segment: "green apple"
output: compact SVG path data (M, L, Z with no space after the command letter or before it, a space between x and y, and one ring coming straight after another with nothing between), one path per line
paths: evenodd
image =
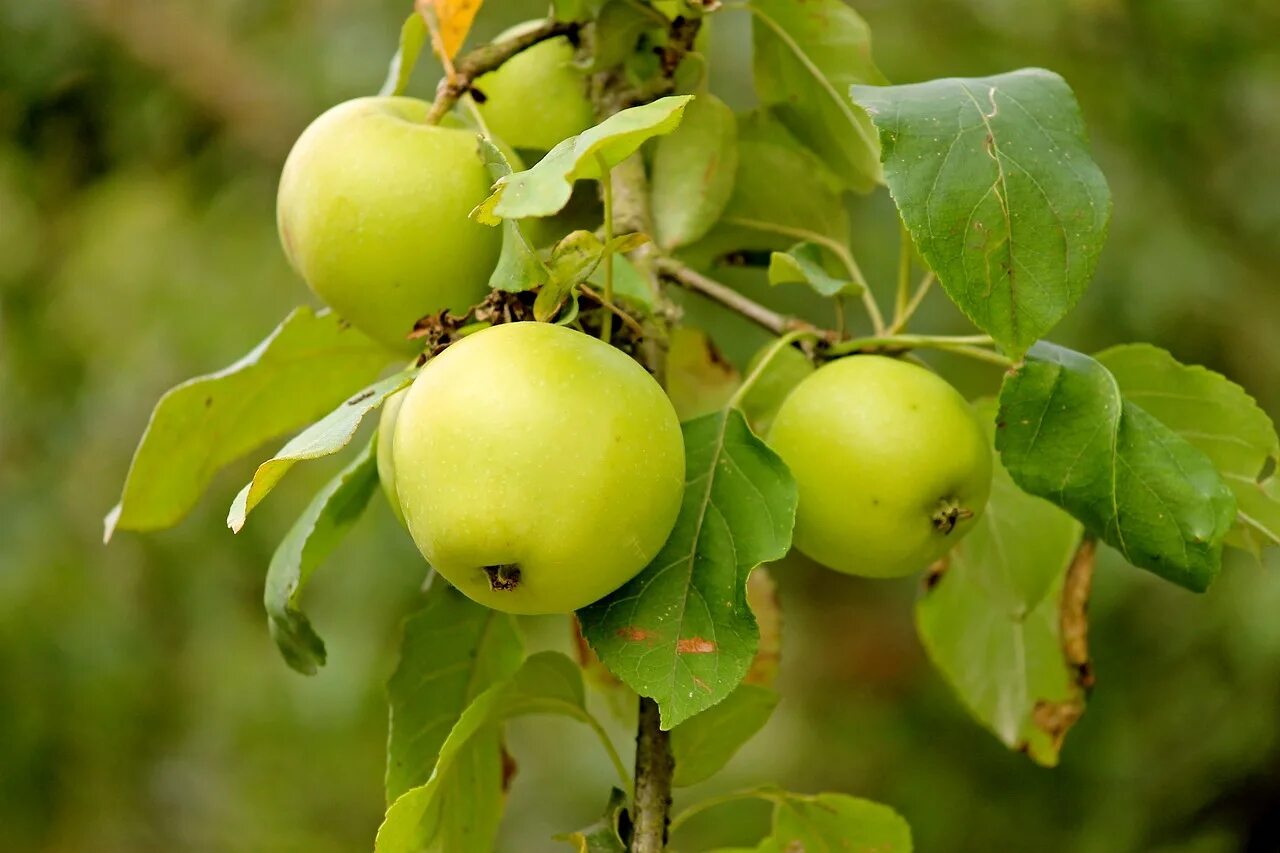
M799 501L793 541L799 550L818 562L845 573L873 577L898 577L924 568L942 556L970 530L985 507L990 489L993 462L986 435L963 397L939 376L920 366L884 356L853 356L826 364L801 382L783 403L772 424L767 442L789 466L799 486Z
M464 337L428 363L410 388L397 417L393 441L396 489L409 531L426 559L441 575L475 601L502 611L529 614L570 612L598 600L631 579L656 555L672 530L685 487L683 439L675 411L656 381L636 361L593 337L553 324L522 322L501 325Z
M405 521L396 490L394 461L392 454L394 436L398 414L409 389L403 389L386 398L381 409L377 438L376 455L376 465L380 483L393 515L404 525Z
M474 223L467 214L489 194L491 179L478 154L477 135L464 129L424 124L429 103L403 97L367 97L342 103L320 116L301 135L286 160L279 188L276 216L287 259L316 294L352 325L392 348L404 351L413 348L406 338L417 319L446 308L461 312L485 297L489 277L500 250L501 230Z
M495 70L476 79L475 86L484 96L479 109L490 131L513 147L547 151L564 139L578 134L595 124L594 112L587 93L586 74L574 65L574 48L566 37L560 36L539 43L521 52ZM511 29L498 38L518 35L529 23Z

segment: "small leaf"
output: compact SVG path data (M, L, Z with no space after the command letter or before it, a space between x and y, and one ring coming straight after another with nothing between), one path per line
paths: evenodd
M271 458L259 465L250 481L235 498L228 516L228 526L237 533L242 529L247 516L278 483L296 462L321 458L338 452L352 440L359 425L365 416L378 408L387 397L410 384L417 370L411 368L375 383L351 397L347 401L289 441Z
M879 131L886 181L916 246L953 301L978 326L1018 358L1077 303L1093 274L1110 219L1111 197L1104 176L1089 155L1083 122L1073 93L1060 76L1040 69L1026 69L986 78L937 80L913 85L881 87L854 86L851 98L869 112Z
M765 725L779 701L778 693L768 688L743 683L717 705L690 718L671 731L670 743L675 762L673 785L680 787L694 785L709 778L722 769L739 749Z
M648 139L670 133L679 125L685 107L693 96L684 95L666 97L618 112L594 127L559 143L535 167L498 179L493 194L471 214L478 222L495 225L498 218L518 218L551 216L561 210L569 200L574 182L580 179L596 179L600 177L600 159L611 168L634 153Z
M321 489L277 547L267 573L264 601L272 637L289 666L304 674L313 675L327 660L324 644L298 605L302 590L315 570L329 555L360 516L377 487L378 479L373 442L369 442L357 457Z
M407 853L491 850L502 808L499 726L507 719L528 714L561 714L588 724L606 744L607 740L598 722L587 712L581 675L571 660L556 652L543 652L530 656L510 678L487 689L462 713L441 748L434 772L426 783L405 792L389 807L375 843L375 853Z
M157 404L131 463L120 502L105 519L104 540L109 540L115 529L154 530L174 525L186 515L219 469L271 439L310 422L371 381L391 358L388 352L329 312L313 313L309 307L296 308L269 337L244 358L222 371L186 381L168 391Z
M670 331L665 376L665 388L681 421L686 421L723 409L741 382L738 372L717 349L705 332L690 326L679 326Z
M842 294L859 294L863 289L854 282L840 278L828 272L821 248L813 243L803 242L793 246L786 252L772 252L768 272L768 281L772 285L795 283L808 285L821 295L830 297Z
M1084 711L1084 691L1075 672L1068 667L1061 627L1064 582L1083 534L1082 526L1064 511L1019 489L1007 471L997 461L988 506L972 530L931 573L915 610L918 632L926 652L975 718L1011 749L1023 749L1036 763L1054 767L1065 732ZM995 415L995 402L987 401L979 410L983 422L991 425Z
M485 690L509 677L519 668L523 655L523 641L513 616L474 603L438 576L433 576L420 608L406 620L398 666L387 685L390 716L386 778L387 803L394 802L401 794L428 781L443 743L465 709Z
M663 727L669 729L727 697L746 676L758 643L758 628L745 599L747 578L755 565L784 556L790 547L797 497L796 485L784 463L750 431L738 410L727 410L684 423L687 489L675 527L660 553L637 577L604 599L578 612L585 635L606 666L639 694L653 698L660 705Z
M824 793L810 796L787 794L776 799L771 840L773 846L760 848L773 852L843 850L883 853L910 853L912 846L910 828L904 819L888 806L842 794Z
M845 96L853 84L879 84L886 81L871 59L870 30L864 20L842 0L752 0L750 7L753 14L753 67L755 84L761 103L771 108L788 128L836 172L845 187L862 192L870 191L880 179L876 134L866 115Z
M1114 377L1097 361L1071 350L1043 343L1034 346L1027 361L1007 374L1001 392L997 443L1004 464L1020 488L1058 504L1084 523L1087 530L1118 549L1129 562L1194 591L1204 591L1220 569L1223 542L1235 518L1236 500L1206 456L1134 403L1124 399Z
M425 17L432 31L433 40L437 50L448 63L458 52L465 40L474 19L484 0L417 0L416 7Z
M398 96L404 93L428 35L428 29L422 16L415 11L408 16L402 26L399 38L399 46L390 63L387 77L379 93L380 96Z
M525 235L518 219L502 220L503 236L501 253L489 280L489 286L494 289L510 292L519 292L533 289L547 281L549 274L545 266ZM481 156L492 177L498 180L512 173L512 168L506 156L492 141L485 137L479 137Z
M722 214L730 198L738 165L737 122L732 110L714 95L703 93L689 106L679 128L656 143L651 170L651 210L658 242L665 250L693 242L706 234Z
M847 243L851 226L838 181L826 164L804 146L774 118L762 112L754 112L738 118L739 163L730 200L719 222L699 241L682 252L697 262L713 262L732 252L743 250L786 250L800 240L818 242L829 240Z
M615 787L611 792L610 798L602 819L589 827L575 832L555 836L556 840L564 841L573 846L577 853L627 853L629 840L631 833L631 821L626 809L626 793Z
M1206 454L1234 493L1238 502L1237 527L1232 540L1257 546L1280 544L1280 497L1275 494L1276 473L1259 481L1267 465L1280 459L1280 440L1271 419L1245 390L1222 375L1202 367L1182 365L1168 352L1147 344L1118 345L1095 356L1114 375L1124 395Z

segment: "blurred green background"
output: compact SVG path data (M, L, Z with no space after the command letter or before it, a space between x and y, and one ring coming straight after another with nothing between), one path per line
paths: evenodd
M101 543L101 516L112 505L153 401L174 382L224 366L251 348L307 291L287 270L274 235L274 181L293 137L326 105L378 90L408 3L400 0L0 0L0 850L65 852L369 850L382 812L383 683L393 667L398 622L413 605L424 567L384 506L374 506L309 591L310 612L330 645L330 666L309 680L286 669L269 640L260 601L263 573L275 542L331 468L297 472L238 538L224 528L225 507L250 470L248 460L220 477L199 511L174 531ZM865 583L792 562L775 568L787 612L780 712L722 776L697 793L773 781L805 792L828 788L885 800L906 815L922 851L1280 851L1280 566L1235 558L1208 595L1188 594L1104 558L1091 611L1098 687L1056 770L1038 769L974 725L924 659L911 625L915 583ZM1274 416L1280 406L1280 3L1261 0L865 0L881 67L896 82L1047 65L1074 85L1116 200L1111 236L1093 289L1054 338L1082 350L1142 338L1220 370L1250 389ZM566 722L529 719L512 727L512 749L520 766L501 843L503 851L553 850L550 834L590 822L607 797L609 771L585 734ZM714 83L734 105L750 105L748 18L731 11L717 17L712 43ZM877 280L889 281L896 248L892 210L884 196L856 203L854 245ZM766 825L765 809L754 804L710 813L677 839L684 851L755 840ZM490 0L476 24L480 38L542 11L542 3ZM998 377L988 368L939 362L950 378L974 394L994 391ZM565 646L563 620L530 623L533 646ZM921 328L958 329L957 315L936 299L922 315ZM718 325L731 357L751 351L746 333ZM420 66L412 91L429 96L436 72Z

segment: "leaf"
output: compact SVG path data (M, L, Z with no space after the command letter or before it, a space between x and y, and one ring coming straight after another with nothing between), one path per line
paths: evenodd
M1245 542L1248 536L1271 545L1280 544L1280 495L1275 494L1276 474L1260 480L1268 464L1280 459L1280 441L1270 417L1242 387L1206 367L1182 365L1170 353L1145 343L1116 346L1095 356L1114 376L1125 398L1142 406L1144 410L1205 453L1236 496L1238 507L1235 541Z
M886 181L913 241L953 301L979 327L1017 358L1050 330L1076 304L1091 279L1110 219L1111 197L1104 176L1089 155L1083 122L1074 95L1060 76L1041 69L1026 69L986 78L937 80L913 85L882 87L854 86L850 96L870 114L879 131Z
M1088 530L1120 551L1129 562L1194 591L1204 591L1220 569L1222 546L1236 514L1235 498L1215 470L1209 458L1134 403L1124 399L1114 377L1098 361L1067 349L1043 343L1034 346L1027 361L1007 373L1001 392L997 446L1012 478L1022 489L1055 502L1083 522Z
M738 372L719 351L706 333L692 326L678 326L670 332L665 375L665 389L681 421L686 421L723 409L740 384Z
M690 718L671 731L670 743L675 762L673 785L680 787L694 785L709 778L722 769L739 749L765 725L779 701L778 693L766 687L742 684L720 703Z
M909 825L897 812L885 805L838 793L824 793L810 796L786 794L776 799L771 839L772 847L764 846L757 849L787 853L794 851L865 851L871 853L911 853L912 843Z
M652 315L655 308L654 294L653 289L648 282L625 255L618 254L614 258L613 263L615 303L622 302L646 315ZM605 283L604 270L598 265L588 280L599 292L603 292Z
M758 628L746 600L746 578L758 563L781 558L789 549L797 499L796 485L782 461L750 431L738 410L727 410L684 423L687 491L672 534L658 555L637 577L604 599L578 612L585 635L605 665L637 693L653 698L660 706L663 728L670 729L727 697L746 675L758 643Z
M876 135L867 116L845 96L854 84L880 84L886 81L871 59L870 30L864 20L841 0L754 0L748 5L753 14L753 70L756 90L761 103L771 108L788 128L834 170L846 188L868 192L881 180Z
M472 602L438 576L433 576L420 608L405 621L398 667L387 684L390 716L386 778L387 803L394 802L401 794L428 781L443 743L465 709L484 691L510 677L519 667L523 658L523 641L514 617Z
M693 96L667 96L643 105L620 111L579 135L562 141L532 168L500 178L495 185L493 194L476 208L472 215L478 222L495 225L499 218L549 217L561 210L569 201L574 181L600 178L600 159L611 168L634 153L648 139L670 133L679 125L685 107Z
M268 568L264 598L271 635L289 666L306 675L314 674L326 661L325 645L298 606L302 590L315 570L329 555L358 519L377 488L378 480L374 446L372 440L352 461L320 490L278 546Z
M227 520L228 526L237 533L242 529L248 515L279 482L296 462L321 458L338 452L352 440L359 425L365 416L378 408L387 397L409 384L416 373L416 368L401 372L377 382L358 393L290 440L271 458L259 465L250 481L234 499Z
M1084 690L1066 659L1061 624L1064 582L1084 532L1080 524L1064 511L1019 489L1007 471L996 462L988 507L967 536L957 544L941 567L934 567L916 609L917 630L929 657L957 693L972 715L1011 749L1020 749L1040 765L1055 766L1065 732L1084 711ZM979 407L981 421L991 426L996 411L993 400Z
M808 357L796 347L787 347L777 353L742 401L742 409L753 429L758 435L765 435L784 400L798 384L814 372L815 367ZM763 356L774 348L774 341L769 341L753 355L746 369L748 374L754 370Z
M627 853L627 844L631 834L631 821L625 807L626 793L618 788L613 788L605 811L601 820L582 830L555 836L555 840L562 840L573 846L578 853Z
M404 94L428 34L426 23L421 15L415 11L410 14L403 23L399 38L399 46L390 63L387 76L379 92L380 96L398 96Z
M431 29L434 44L446 62L446 67L464 43L473 21L484 0L417 0L416 7L426 20Z
M104 541L109 541L115 529L154 530L174 525L188 513L219 469L269 440L312 421L373 379L391 358L388 352L329 312L313 313L309 307L296 308L263 342L241 360L219 372L186 381L168 391L157 404L133 458L119 502L104 521Z
M831 297L843 294L859 294L863 288L851 281L834 276L827 271L822 249L813 243L803 242L791 247L787 252L772 252L768 272L768 280L771 285L794 283L807 284L821 295Z
M491 849L502 809L502 797L498 732L501 723L510 718L532 714L561 714L588 724L603 742L608 742L598 722L586 711L582 676L570 659L556 652L543 652L530 656L510 678L489 688L465 709L442 746L434 771L427 783L404 792L390 807L375 840L375 853L443 853Z
M739 166L735 177L733 193L721 219L704 238L686 249L686 254L696 260L713 261L739 250L786 250L799 240L816 242L831 241L846 243L851 227L839 183L826 164L804 146L776 120L761 111L738 117Z
M549 273L539 256L524 233L518 219L502 220L503 236L500 256L489 280L489 286L494 289L509 292L519 292L532 289L547 281ZM481 136L479 140L481 156L491 176L496 180L512 174L512 168L505 154L489 138Z
M706 234L722 214L730 198L738 166L737 121L731 109L714 95L702 93L686 109L681 125L673 133L658 140L653 156L650 201L658 244L667 250L693 242Z
M760 637L755 657L744 681L744 685L772 687L776 679L781 656L782 613L775 585L767 567L761 566L752 572L748 580L747 596L749 605L758 625Z

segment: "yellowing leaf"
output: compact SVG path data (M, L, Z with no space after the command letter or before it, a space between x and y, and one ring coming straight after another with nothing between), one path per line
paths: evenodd
M417 0L416 8L423 17L431 31L433 44L436 50L447 63L455 56L465 40L483 0Z

